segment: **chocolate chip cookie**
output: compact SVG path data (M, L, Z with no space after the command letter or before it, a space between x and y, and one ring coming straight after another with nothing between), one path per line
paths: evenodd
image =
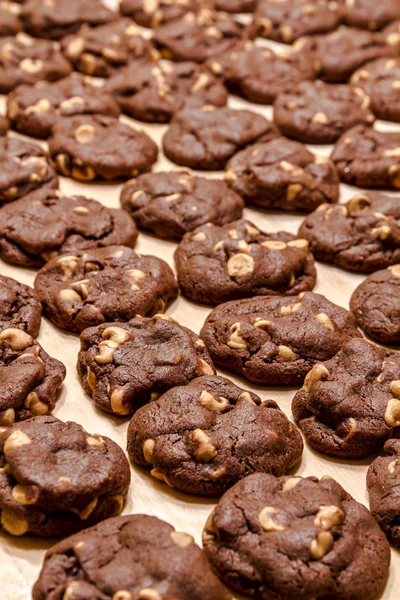
M57 397L57 393L66 375L66 369L61 362L49 356L35 339L23 330L14 328L5 328L0 333L0 427L12 427L15 422L50 413L54 408ZM2 503L0 490L0 507Z
M265 143L259 143L249 146L236 154L230 159L226 166L225 179L234 191L241 195L247 202L262 207L293 211L310 212L324 202L335 203L339 200L339 179L337 171L332 161L328 158L311 153L304 144L281 137Z
M301 292L312 290L316 281L316 273L313 256L308 252L308 242L283 231L275 233L266 233L261 231L248 221L240 220L221 226L208 224L199 227L192 233L186 234L175 252L175 258L179 284L182 294L193 300L207 304L215 305L231 300L264 295L297 295Z
M123 209L129 213L139 227L152 232L159 237L180 240L185 233L191 231L206 223L212 223L216 225L223 225L234 220L241 218L244 206L244 202L241 197L228 187L226 183L220 180L213 180L201 177L196 177L189 171L162 172L144 174L126 183L121 192L121 202Z
M123 0L120 4L120 11L122 15L130 17L138 24L144 27L150 27L155 28L161 25L180 19L190 12L196 12L199 8L202 2L198 0Z
M318 362L307 375L302 389L295 395L292 405L292 411L301 428L306 439L312 447L323 453L341 458L359 459L378 451L400 424L400 358L397 352L391 351L371 343L364 339L350 339L336 355L326 362Z
M7 118L0 115L0 136L5 136L9 128L9 122Z
M274 104L274 120L283 134L305 143L316 144L332 144L346 131L356 125L370 125L374 122L375 118L370 109L370 98L361 88L338 84L327 84L319 80L314 82L304 81L300 83L293 89L279 95Z
M0 492L1 526L9 534L19 536L29 533L43 537L62 537L120 513L123 507L130 483L130 471L128 462L121 448L109 438L88 434L79 424L72 422L65 423L52 416L39 416L18 424L0 436L0 460L2 467L0 474Z
M189 534L175 531L169 524L154 517L140 514L113 518L73 536L55 545L47 552L41 573L33 591L33 600L47 600L56 589L60 598L99 598L121 600L158 600L164 597L176 600L231 600L231 594L227 593L212 571L203 553Z
M343 182L360 187L392 189L400 189L400 132L379 131L363 125L358 125L344 133L338 140L332 153L331 158L335 164Z
M62 54L57 44L51 41L34 39L24 33L18 33L16 37L8 37L0 38L0 94L7 94L17 86L23 84L32 85L39 81L56 81L70 74L72 70L70 64Z
M58 188L58 178L53 168L49 165L47 156L40 146L14 138L5 136L0 138L0 160L1 168L0 191L0 206L13 202L32 192L41 188L48 188L53 189Z
M365 93L369 96L371 103L371 109L376 116L381 119L391 121L400 122L400 58L393 58L389 59L379 59L368 63L353 74L350 83L357 88L363 89Z
M228 302L219 306L212 311L206 320L200 334L215 364L228 370L242 375L251 381L266 385L299 385L315 364L333 357L350 338L361 337L353 315L343 308L334 304L321 295L310 292L303 292L297 297L260 297Z
M235 47L208 61L208 65L212 72L221 77L231 92L242 96L248 100L262 104L271 104L278 94L291 90L294 85L300 81L315 78L315 72L312 60L305 54L301 52L294 52L274 51L268 48L257 46L249 39L238 43Z
M389 574L390 548L384 535L366 507L358 503L331 477L323 477L320 481L315 477L275 477L269 474L257 473L242 480L224 495L208 520L203 533L204 550L215 571L224 582L245 595L261 600L272 598L276 600L323 598L331 600L375 600L381 592Z
M345 204L332 207L327 204L322 205L305 219L298 232L299 237L306 238L309 242L311 251L317 260L337 265L342 268L362 273L370 273L400 262L400 205L398 199L375 192L370 192L365 194L358 194Z
M246 146L261 139L268 141L281 135L275 125L259 114L246 110L236 110L228 108L216 108L210 105L206 105L201 108L187 108L175 115L163 139L163 149L166 156L176 164L200 170L214 170L223 169L231 156Z
M19 5L13 2L0 2L0 37L11 36L15 35L22 30L22 24L19 16L21 8Z
M203 341L196 334L165 315L157 315L152 318L136 318L127 323L114 323L101 325L84 330L80 336L81 346L77 364L79 378L85 390L93 399L97 407L115 415L127 415L135 412L138 408L174 387L185 385L195 378L204 375L215 375L215 369Z
M273 400L262 401L257 395L246 391L224 378L206 376L194 380L187 385L169 390L158 400L139 409L132 418L128 431L128 453L134 463L151 470L151 475L173 487L185 492L206 496L220 495L240 479L254 472L272 473L277 476L288 472L301 458L303 444L300 434Z
M33 289L26 285L14 279L4 276L0 274L0 330L8 328L17 329L21 329L33 337L37 336L40 328L42 308L39 300Z
M400 5L398 0L383 0L379 2L372 2L369 0L346 0L346 3L343 17L346 24L362 29L368 29L373 31L381 29L389 24L393 21L400 18Z
M61 118L54 124L49 142L49 150L57 171L64 176L73 178L81 182L88 182L97 179L111 180L116 179L128 179L150 170L158 155L158 147L146 133L119 122L117 118L98 115L79 115Z
M46 139L50 136L53 125L57 122L60 117L84 114L101 114L109 116L118 117L120 113L119 107L111 93L98 87L93 80L78 73L73 73L68 77L54 83L44 82L39 82L32 86L24 85L19 86L7 96L7 114L14 128L22 133L33 137Z
M115 245L134 246L137 236L137 230L131 218L122 210L108 208L96 201L80 196L66 196L59 191L41 190L0 209L0 255L3 260L24 266L39 267L59 254L73 254L80 251L89 250L105 246Z
M397 264L376 272L370 275L356 288L350 300L350 307L360 327L372 338L380 342L388 344L400 344L400 264Z

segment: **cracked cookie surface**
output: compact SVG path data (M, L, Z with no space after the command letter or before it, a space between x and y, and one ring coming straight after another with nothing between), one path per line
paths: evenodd
M34 290L28 286L10 277L7 277L0 274L0 330L11 328L21 329L33 337L37 336L40 328L42 308L39 300Z

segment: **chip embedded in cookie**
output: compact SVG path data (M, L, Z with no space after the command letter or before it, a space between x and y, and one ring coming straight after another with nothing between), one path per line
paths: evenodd
M366 64L352 75L350 82L352 86L363 90L369 96L371 104L371 110L378 118L389 121L400 122L400 58L392 58L388 59L379 59Z
M7 277L0 274L0 330L8 328L17 329L21 329L33 337L37 336L40 328L42 308L38 297L33 289L26 285L10 277Z
M180 19L190 12L195 12L200 9L201 4L205 4L204 0L122 0L120 4L120 13L124 16L130 17L139 25L143 27L149 27L154 28Z

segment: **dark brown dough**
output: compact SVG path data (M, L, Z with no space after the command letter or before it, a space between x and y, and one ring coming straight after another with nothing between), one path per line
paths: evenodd
M372 30L372 31L380 29L391 23L393 21L400 18L400 4L398 0L382 0L376 2L369 0L352 0L346 2L346 6L344 12L344 22L349 25L359 28Z
M195 12L200 8L201 4L206 4L205 0L122 0L120 4L120 11L122 15L130 17L139 25L146 27L150 27L155 28L161 25L175 21L180 19L190 12Z
M14 328L21 329L33 337L37 336L40 328L42 308L39 300L34 290L28 286L10 277L7 277L0 274L0 330L8 328Z
M387 59L377 59L366 64L352 75L350 83L357 88L363 89L370 98L371 104L371 109L378 118L389 121L400 122L400 58L391 58Z
M1 2L0 7L0 37L11 36L15 35L22 30L22 24L20 18L19 18L21 7L17 4L13 2Z
M2 116L0 116L0 136L5 136L9 128L9 122L7 118Z

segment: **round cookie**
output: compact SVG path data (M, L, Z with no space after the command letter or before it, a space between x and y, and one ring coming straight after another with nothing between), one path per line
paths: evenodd
M400 5L398 0L382 0L379 2L372 2L369 0L346 0L343 15L344 22L348 25L362 29L376 30L381 29L397 19L400 19Z
M0 138L0 159L1 169L0 192L0 206L9 204L41 188L48 188L52 190L58 188L58 178L53 168L49 165L46 153L40 146L15 138L5 136Z
M54 408L57 397L57 392L66 376L66 369L61 362L49 356L35 339L21 329L7 328L0 331L0 427L12 427L15 422L24 420L34 416L49 414Z
M336 166L342 181L351 185L362 187L390 189L400 189L400 136L399 132L378 131L363 125L358 125L347 131L339 138L331 155L332 160Z
M377 452L400 424L400 358L397 353L371 343L364 339L355 338L348 341L336 355L326 362L318 362L306 377L302 389L293 397L292 410L308 443L321 453L348 459L359 459Z
M358 503L334 480L327 476L319 480L315 477L276 477L258 472L246 478L226 492L209 518L203 533L204 550L215 571L224 582L245 595L261 600L309 600L316 598L335 600L375 600L382 591L389 573L390 548L384 535L366 507Z
M26 285L14 279L4 276L0 274L0 330L10 328L23 330L33 337L37 336L40 328L42 308L39 300L33 289Z
M113 245L134 246L137 236L137 229L131 218L122 210L108 208L96 201L80 196L66 196L57 190L40 190L9 205L0 208L0 255L2 259L15 264L33 267L40 267L46 262L61 253L73 253Z
M261 139L267 141L279 137L280 133L275 125L259 114L246 110L236 110L228 108L217 108L207 105L200 108L186 108L175 115L163 139L163 149L166 156L176 164L200 170L214 170L223 169L231 156L246 146Z
M128 600L158 600L164 597L176 600L230 600L231 596L214 575L203 553L190 535L176 531L168 524L154 517L140 514L113 518L66 539L50 548L45 556L43 568L33 590L33 600L47 600L56 588L59 598L74 600L78 598Z
M70 74L72 70L70 64L62 54L57 44L46 40L34 39L24 33L19 33L14 37L8 37L0 38L0 94L7 94L20 84L32 85L39 81L55 81L63 78Z
M197 0L122 0L119 7L120 13L124 16L130 17L139 25L143 27L150 27L155 28L159 26L180 19L190 12L196 12L202 3Z
M368 276L354 291L350 300L350 308L360 326L371 338L385 344L400 344L400 265L397 264L376 272Z
M328 204L323 204L314 212L306 217L299 229L298 236L309 241L311 251L317 260L334 264L342 268L362 273L370 273L400 262L400 205L397 198L374 192L369 192L365 194L357 194L349 202L332 207Z
M19 17L21 9L19 5L13 2L0 2L0 37L11 36L15 35L22 30L22 25L21 21Z
M343 346L345 342L354 337L361 337L354 318L350 312L326 299L323 295L303 291L298 297L260 297L228 302L219 306L212 311L206 320L200 334L215 364L232 372L237 373L252 381L265 385L281 385L292 386L302 384L305 377L315 364L333 357Z
M0 115L0 136L5 136L9 128L9 122L7 118Z
M335 166L329 158L311 153L304 144L281 137L265 143L259 143L249 146L236 154L230 159L226 166L225 179L232 189L242 196L246 202L262 207L283 210L307 212L314 210L325 201L333 204L339 201L339 178Z
M180 240L185 233L192 231L197 227L206 223L212 223L216 225L223 225L234 220L241 218L244 206L244 202L241 197L228 187L224 181L193 176L190 171L182 171L160 172L144 174L126 183L121 192L121 200L122 208L128 212L139 227L152 232L159 237Z
M400 122L400 58L393 58L391 59L379 59L368 63L361 69L355 72L351 78L350 83L358 88L362 88L369 97L371 102L371 110L378 118L389 121Z
M175 251L175 259L179 284L182 294L194 301L215 305L231 300L264 295L297 295L301 292L312 290L316 281L316 273L313 256L308 252L308 243L286 232L266 233L259 230L249 221L240 220L221 226L206 224L185 235Z
M113 93L122 111L129 116L142 121L154 123L166 123L170 121L174 114L181 110L187 105L194 106L210 105L221 107L227 105L228 93L224 85L209 72L194 62L187 62L175 63L170 61L162 60L156 63L146 62L140 65L133 63L112 76L107 83L106 89Z
M72 422L65 423L52 416L39 416L18 424L0 436L0 459L2 466L0 473L0 492L1 526L8 534L20 536L27 533L43 537L63 537L110 517L118 515L122 510L130 482L130 471L128 462L121 448L109 438L88 434L79 424Z
M137 255L131 248L120 246L107 246L109 247L77 252L75 255L62 255L51 260L38 273L35 280L35 289L42 303L44 314L60 328L79 333L86 328L112 321L125 322L137 316L150 316L164 312L165 308L178 295L178 287L173 273L167 263L154 256Z
M37 82L34 86L23 85L19 86L8 95L7 102L7 115L16 130L33 137L46 139L50 136L53 125L57 122L60 117L84 114L101 114L109 116L118 117L120 113L118 105L111 93L105 90L100 90L97 84L90 78L77 73L73 73L68 77L54 83L46 82Z
M276 99L274 105L274 121L284 135L305 143L316 144L330 144L336 142L340 135L355 125L367 125L373 123L375 118L370 109L370 97L360 88L337 84L327 84L319 80L314 82L305 81L301 82L293 89L279 95Z
M49 151L58 172L65 176L84 182L100 179L110 180L122 178L126 179L151 170L153 163L157 160L158 150L157 146L151 138L145 133L119 122L117 118L98 115L79 115L61 118L54 124L49 142Z
M238 42L236 46L208 61L208 65L212 72L220 76L231 92L239 95L252 102L263 104L272 104L278 94L292 89L294 85L300 81L315 78L315 72L312 61L307 55L300 52L294 52L274 51L268 48L257 46L250 40Z
M77 366L79 378L84 389L92 398L97 407L104 411L118 416L131 414L141 406L155 399L173 387L185 385L197 377L215 374L215 369L203 341L192 331L180 325L170 317L163 315L157 315L152 318L136 318L127 323L116 323L106 324L84 330L80 336L81 346Z

